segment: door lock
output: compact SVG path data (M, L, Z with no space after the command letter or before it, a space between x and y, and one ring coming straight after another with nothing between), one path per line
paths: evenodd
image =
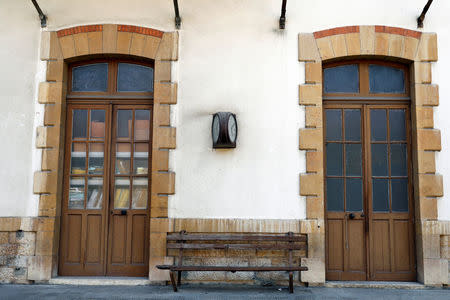
M120 215L127 215L127 210L121 210L120 213ZM112 209L111 211L111 215L114 215L114 211Z
M350 213L349 216L350 219L354 219L355 217L354 213Z

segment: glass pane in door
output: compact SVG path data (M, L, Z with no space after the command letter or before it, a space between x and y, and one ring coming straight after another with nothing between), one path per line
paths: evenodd
M325 113L326 121L326 136L325 140L326 160L326 184L327 211L363 211L363 205L362 164L361 122L361 110L358 108L345 108L343 109L326 109Z
M127 209L129 208L130 188L130 182L129 178L123 178L119 177L118 179L117 176L115 181L114 202L114 209Z
M137 109L137 107L132 109L117 109L115 113L116 117L115 132L112 134L117 138L114 147L115 151L114 182L114 202L113 209L140 209L138 210L147 209L148 205L149 185L148 181L149 167L150 143L150 127L151 113L150 109Z
M408 190L408 151L406 129L406 109L382 108L374 108L370 110L371 142L372 202L373 212L407 212L409 195Z

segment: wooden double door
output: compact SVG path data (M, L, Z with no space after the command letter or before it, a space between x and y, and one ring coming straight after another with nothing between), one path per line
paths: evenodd
M373 280L414 281L416 277L414 238L414 208L413 201L410 129L410 114L408 105L344 104L324 104L325 186L326 214L326 280Z
M59 275L91 276L148 276L149 237L149 199L151 151L151 125L152 109L151 105L89 104L69 104L67 108L64 183L60 248Z

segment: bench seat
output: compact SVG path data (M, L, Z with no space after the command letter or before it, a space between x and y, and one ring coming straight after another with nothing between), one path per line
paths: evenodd
M293 272L298 271L307 271L308 267L295 265L293 262L293 251L303 250L307 251L307 239L306 235L296 235L291 232L284 234L263 234L259 233L237 234L215 233L188 233L184 230L179 233L168 233L166 249L170 250L174 250L178 251L178 261L171 265L157 265L156 267L161 270L169 270L170 279L174 290L177 293L177 283L181 285L181 273L187 271L212 271L241 272L289 272L289 291L293 294ZM187 251L196 250L222 250L226 251L231 250L282 251L288 254L288 262L286 265L270 266L243 266L183 265L183 250ZM175 272L179 273L175 282Z

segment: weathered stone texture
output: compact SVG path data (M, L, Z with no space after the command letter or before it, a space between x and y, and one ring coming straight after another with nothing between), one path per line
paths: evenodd
M23 231L9 226L9 231L0 231L0 283L29 283L27 278L28 270L28 264L29 260L35 253L35 249L36 233ZM0 230L5 230L5 226L1 224L5 222L0 222ZM0 219L4 220L13 218L1 218ZM15 219L21 219L19 218L14 218Z

